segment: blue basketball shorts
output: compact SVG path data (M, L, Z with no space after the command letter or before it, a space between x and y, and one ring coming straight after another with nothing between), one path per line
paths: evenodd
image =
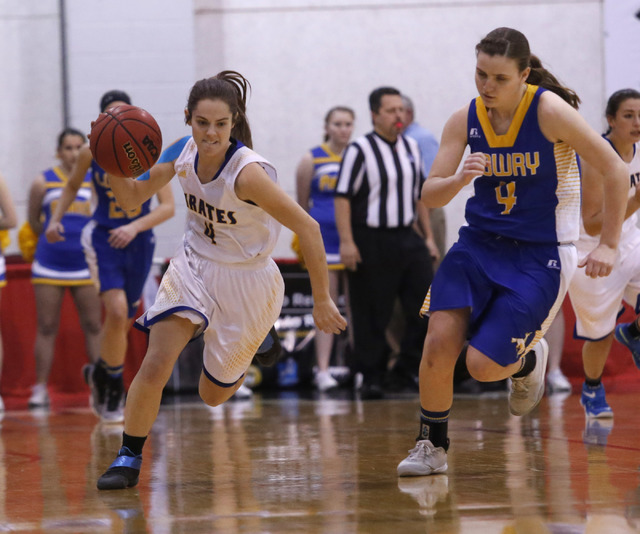
M152 264L155 242L155 238L151 230L139 233L124 249L113 248L108 242L110 228L96 224L94 220L89 222L83 230L82 243L92 277L97 286L100 293L112 289L121 289L125 291L130 317L135 315L140 302L141 294Z
M422 311L431 313L440 310L467 308L471 310L468 335L470 345L504 367L524 356L542 338L562 304L570 280L577 267L577 254L574 245L536 244L519 242L467 227L460 229L459 239L444 258L437 271Z

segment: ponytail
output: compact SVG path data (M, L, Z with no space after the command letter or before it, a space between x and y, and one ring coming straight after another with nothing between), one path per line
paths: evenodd
M529 65L531 69L530 73L526 81L531 84L540 86L556 94L577 110L581 101L576 92L562 85L553 74L543 67L539 58L531 53Z

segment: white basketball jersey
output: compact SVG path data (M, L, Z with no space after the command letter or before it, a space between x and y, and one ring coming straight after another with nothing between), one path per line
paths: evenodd
M623 253L627 250L634 248L640 244L640 230L637 225L638 223L638 213L634 212L630 217L626 219L623 223L619 244L619 250ZM636 186L640 184L640 143L635 145L633 160L627 164L630 178L629 185L629 199L635 194ZM587 254L596 247L599 241L599 236L588 236L581 221L581 228L579 241L576 244L581 257Z
M250 263L259 263L270 257L278 238L281 226L277 221L260 208L237 197L234 190L235 182L240 171L247 165L254 162L260 164L274 182L277 182L277 175L274 167L262 157L244 145L239 144L225 162L215 178L206 184L201 183L195 171L197 148L194 139L190 137L174 164L175 171L183 190L188 210L184 240L186 245L203 257L226 264Z

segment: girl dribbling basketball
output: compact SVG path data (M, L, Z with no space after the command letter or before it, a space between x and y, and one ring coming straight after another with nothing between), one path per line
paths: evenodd
M155 304L137 321L149 331L149 346L141 367L130 388L126 402L123 444L115 461L97 482L98 489L123 489L137 484L142 458L143 445L157 415L164 386L182 349L194 337L204 335L203 367L199 384L200 397L209 405L216 406L229 399L240 386L255 353L279 315L284 295L284 280L271 256L282 223L296 233L309 271L314 299L313 315L316 326L326 332L339 333L347 325L330 296L325 252L318 224L278 186L276 172L272 165L251 149L251 133L245 112L248 81L237 72L223 71L216 76L198 81L191 90L185 112L186 123L191 126L192 133L169 147L144 179L123 179L111 185L119 203L126 209L137 207L177 175L185 195L188 211L183 246L178 250L162 280Z

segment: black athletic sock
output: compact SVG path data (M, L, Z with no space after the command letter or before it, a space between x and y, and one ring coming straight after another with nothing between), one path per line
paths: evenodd
M102 362L103 367L104 366L105 370L109 377L113 379L122 377L124 365L113 366L109 366L105 364L107 363Z
M588 387L592 388L596 388L600 387L601 383L601 376L596 379L590 379L592 378L585 377L585 382Z
M637 319L630 323L628 330L629 334L634 338L639 338L640 336L640 329L638 326L638 319Z
M131 436L123 432L122 446L127 448L135 455L141 455L144 444L148 436L141 437Z
M430 412L421 407L420 424L420 433L416 440L430 440L435 447L443 447L446 451L449 446L449 441L447 436L448 432L448 420L450 409L443 412Z
M532 350L525 355L523 359L524 361L520 370L516 373L511 376L514 378L522 378L530 374L534 370L536 363L537 358L535 352Z

